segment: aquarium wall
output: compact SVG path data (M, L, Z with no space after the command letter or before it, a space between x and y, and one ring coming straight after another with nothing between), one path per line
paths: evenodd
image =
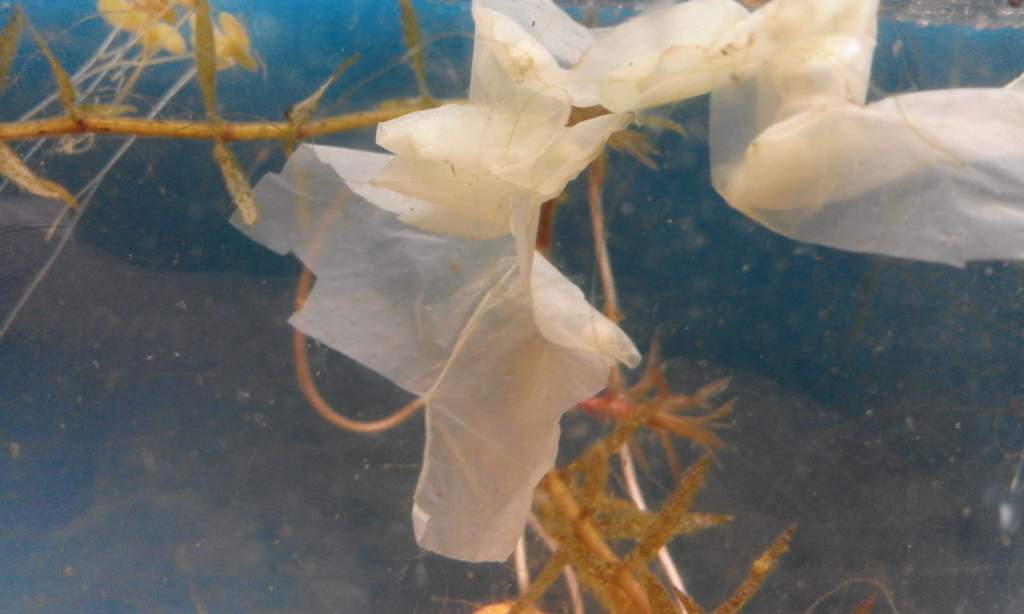
M1024 84L1024 9L1006 0L687 0L683 2L364 0L288 4L263 0L30 1L0 6L0 522L0 610L14 612L918 612L1017 612L1022 608L1020 535L1024 454Z

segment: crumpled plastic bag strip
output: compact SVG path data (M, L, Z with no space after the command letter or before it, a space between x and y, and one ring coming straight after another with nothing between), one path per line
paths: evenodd
M757 72L763 65L809 39L834 33L863 13L874 0L774 0L752 13L736 0L691 0L651 8L613 27L586 31L549 0L474 0L474 14L480 24L479 14L488 12L487 27L477 35L506 51L493 57L509 73L535 91L565 91L577 108L599 105L613 112L628 112L675 102L706 93ZM542 22L535 15L558 15Z

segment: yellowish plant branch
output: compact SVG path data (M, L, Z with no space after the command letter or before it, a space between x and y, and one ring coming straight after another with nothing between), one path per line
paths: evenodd
M0 141L22 140L78 134L173 138L232 141L251 140L281 140L294 135L299 139L327 135L370 126L416 111L432 107L431 103L416 100L383 108L356 112L306 121L296 130L290 121L262 122L244 122L148 119L123 117L81 116L74 118L63 116L43 119L0 123Z
M573 498L567 485L555 472L549 472L541 481L540 485L551 498L553 505L563 517L571 521L576 534L576 539L600 560L613 566L612 580L630 603L630 611L638 614L651 612L651 605L647 593L633 575L628 565L623 565L616 555Z

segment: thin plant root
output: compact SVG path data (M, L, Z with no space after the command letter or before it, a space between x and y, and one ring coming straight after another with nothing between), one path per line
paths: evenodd
M340 413L327 402L319 392L309 366L305 335L299 329L293 329L293 354L298 385L300 390L314 410L329 423L344 430L366 434L386 431L399 425L418 412L426 404L423 398L416 398L386 417L378 420L366 421L355 420ZM297 310L301 308L309 292L312 281L312 274L307 267L300 277L296 298Z
M604 294L604 315L617 324L624 316L619 309L614 277L608 252L604 218L602 192L606 171L606 156L602 154L596 158L589 168L587 179L588 197L593 233L593 239L601 283Z
M877 595L881 595L888 611L894 614L898 614L899 610L896 605L894 596L889 588L879 579L868 577L854 577L844 581L815 600L806 610L804 614L811 614L818 611L819 607L832 597L850 586L861 584L866 584L874 588L876 592L871 594L864 600L857 604L851 614L869 614L874 611L877 600Z

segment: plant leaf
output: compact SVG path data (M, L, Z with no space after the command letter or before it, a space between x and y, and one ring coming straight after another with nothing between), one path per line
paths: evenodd
M249 224L255 223L259 217L259 212L252 195L252 189L246 176L234 155L221 140L216 140L214 146L214 157L220 168L226 185L244 223Z
M7 178L26 191L41 197L54 199L62 201L72 208L77 208L76 200L67 190L55 182L41 178L31 171L12 148L5 143L0 142L0 174Z
M73 117L77 116L76 106L77 94L70 78L50 49L43 36L30 23L26 18L25 23L34 41L44 56L55 79L58 89L58 96L65 111L69 116Z
M12 63L17 50L20 39L21 31L25 22L24 14L20 6L15 5L11 16L0 35L0 93L2 93L6 83L6 77Z
M296 139L295 134L317 108L329 87L361 57L356 53L342 61L331 75L308 97L294 104L286 111L285 115L291 125L292 136L288 140L286 144L286 150L290 152L294 147Z

